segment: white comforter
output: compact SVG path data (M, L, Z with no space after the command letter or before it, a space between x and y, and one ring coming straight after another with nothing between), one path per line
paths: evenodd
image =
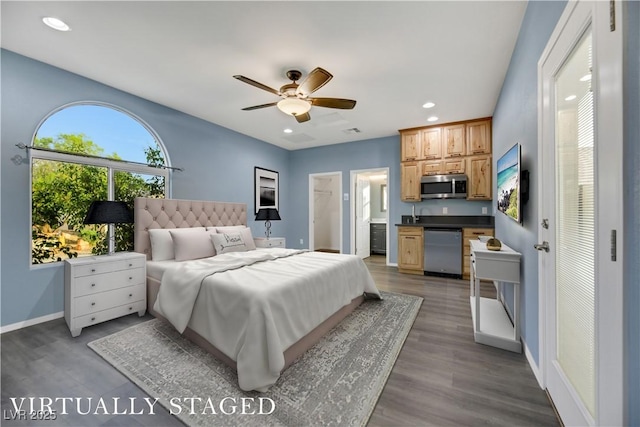
M283 353L289 347L354 298L365 293L380 296L368 270L360 258L354 256L276 248L241 252L233 252L199 260L182 262L164 273L154 309L164 316L181 332L188 326L206 339L237 363L238 378L240 389L264 391L278 379L285 362Z

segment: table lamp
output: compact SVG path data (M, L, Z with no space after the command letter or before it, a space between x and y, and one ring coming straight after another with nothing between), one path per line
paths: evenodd
M265 225L266 229L265 234L267 239L269 239L271 233L270 229L272 220L281 220L277 209L273 208L262 208L258 210L255 219L258 220L265 220Z
M133 223L133 215L126 203L121 201L93 201L90 206L87 214L84 220L84 224L108 224L108 254L111 255L115 252L115 235L114 224L125 223Z

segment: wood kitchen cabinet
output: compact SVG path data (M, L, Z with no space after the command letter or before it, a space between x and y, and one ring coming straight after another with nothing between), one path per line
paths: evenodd
M422 275L424 274L424 229L421 227L398 227L398 271L404 273Z
M446 126L443 129L443 144L444 158L463 156L466 154L466 142L465 135L466 125L463 123L458 125Z
M472 156L467 158L467 169L466 173L468 177L467 200L492 200L492 186L491 155L479 155L477 156Z
M491 144L491 120L483 120L481 121L477 121L466 124L466 133L467 155L490 154L492 149Z
M422 176L443 174L443 160L433 160L431 161L422 161L421 164Z
M426 160L441 159L442 157L442 135L441 128L431 128L421 131L421 139L422 149L421 147L422 154L421 158Z
M477 240L479 236L493 236L494 232L494 228L463 228L463 279L469 279L470 275L470 240Z
M448 159L443 162L443 174L461 174L465 173L466 167L466 158L457 158L455 159Z
M491 117L482 118L438 125L400 130L401 140L401 200L407 202L420 202L420 178L424 176L444 174L466 174L468 178L467 191L467 200L492 200L492 160Z
M401 161L413 161L421 159L421 130L409 130L401 132Z
M403 162L401 165L401 201L410 201L415 202L421 200L420 196L420 192L421 162Z

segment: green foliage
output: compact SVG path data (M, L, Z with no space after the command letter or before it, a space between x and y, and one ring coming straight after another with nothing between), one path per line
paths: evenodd
M77 256L77 252L64 244L58 235L50 233L43 233L36 227L32 227L32 240L33 244L32 251L32 260L33 264L40 264L53 261L62 261L61 253L67 256L67 258L72 258Z
M509 216L513 218L518 218L517 201L517 191L513 190L511 194L509 203L509 207L507 209L505 213Z
M76 233L93 246L92 252L96 254L107 253L106 229L106 225L84 225L83 220L92 201L99 200L107 200L107 187L108 183L107 168L57 161L34 159L32 175L32 223L34 227L32 257L34 264L61 260L55 253L61 252L69 256L75 252L52 235L37 231L46 224L54 230L66 225L71 231ZM132 210L134 198L139 196L156 197L164 197L165 177L149 176L145 177L135 173L114 171L115 199L126 202ZM99 156L104 156L102 148L82 134L61 134L54 138L39 138L34 142L35 146L66 152ZM116 251L133 250L133 224L128 224L116 225ZM148 147L144 150L148 163L154 165L164 165L164 159L159 148ZM114 153L108 157L119 160L118 154Z

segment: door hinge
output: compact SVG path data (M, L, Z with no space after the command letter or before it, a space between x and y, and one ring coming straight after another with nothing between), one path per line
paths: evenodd
M616 28L615 21L615 0L610 0L609 5L610 3L610 32L614 32Z
M611 261L617 261L617 235L616 230L611 230L611 239L610 237L611 243Z

